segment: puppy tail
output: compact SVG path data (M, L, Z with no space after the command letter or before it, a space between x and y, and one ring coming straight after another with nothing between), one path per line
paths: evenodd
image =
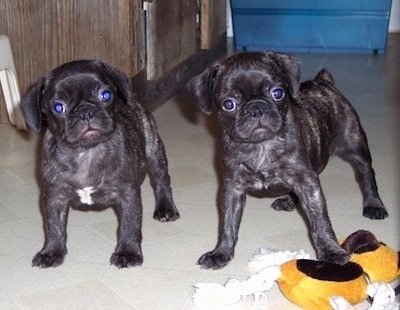
M335 85L334 79L330 72L326 69L323 69L319 71L314 80L314 81L318 83L322 83L333 86L334 85Z

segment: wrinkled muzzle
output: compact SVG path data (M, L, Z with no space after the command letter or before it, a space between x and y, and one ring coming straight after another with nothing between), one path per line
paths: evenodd
M276 104L263 100L253 100L248 102L236 116L235 133L235 139L244 142L257 142L272 138L282 127L282 117L276 105Z

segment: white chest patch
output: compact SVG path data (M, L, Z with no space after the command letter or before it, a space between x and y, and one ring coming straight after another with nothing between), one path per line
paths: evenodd
M77 193L80 198L80 200L83 204L92 205L93 203L93 201L91 195L92 193L96 192L96 189L90 186L91 187L84 187L86 188L76 190Z

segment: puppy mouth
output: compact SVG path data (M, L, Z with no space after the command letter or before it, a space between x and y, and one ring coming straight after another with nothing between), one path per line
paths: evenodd
M238 132L238 135L240 139L249 140L249 142L253 142L262 141L272 137L277 130L274 127L270 126L265 126L261 124L253 128Z
M100 143L104 142L110 138L113 131L112 127L108 128L96 123L95 121L91 123L82 124L79 126L75 126L75 128L71 128L71 131L67 132L66 136L66 140L69 145L76 147L91 147Z
M256 128L252 131L251 136L254 136L261 135L267 132L268 130L269 129L265 127L261 127L261 126ZM271 132L271 129L270 130Z
M99 138L102 134L100 130L95 128L89 127L88 129L83 132L81 136L83 140L91 140Z
M270 117L266 116L258 120L250 119L246 119L241 121L236 124L235 136L236 140L244 142L258 142L270 139L279 132L282 127L282 122L280 117Z
M81 129L79 135L78 135L81 140L86 141L90 141L98 139L107 134L108 130L97 122L92 122L85 124Z
M262 133L269 132L273 134L277 133L281 128L282 126L282 121L280 117L276 117L278 118L268 118L265 120L260 120L258 126L255 127L253 131L253 134L258 134Z

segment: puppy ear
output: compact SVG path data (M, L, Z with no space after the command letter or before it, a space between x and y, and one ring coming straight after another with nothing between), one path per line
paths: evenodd
M294 95L298 92L300 84L301 76L301 63L299 59L291 55L280 53L267 52L267 56L268 56L276 59L279 66L280 66L286 71L286 75L288 76L291 87L292 95Z
M214 64L213 66L207 69L201 74L191 79L187 85L187 88L190 92L194 98L196 106L203 112L208 115L212 113L212 109L213 95L215 87L215 83L217 74L220 68L220 64Z
M42 120L42 116L41 103L46 80L44 77L39 79L37 83L33 85L26 95L22 98L21 103L21 110L27 124L29 128L37 132L41 131Z
M121 71L114 68L103 62L98 61L98 64L103 70L110 78L117 88L118 95L127 103L131 103L133 99L133 94L131 85L130 81L126 75L126 74Z

